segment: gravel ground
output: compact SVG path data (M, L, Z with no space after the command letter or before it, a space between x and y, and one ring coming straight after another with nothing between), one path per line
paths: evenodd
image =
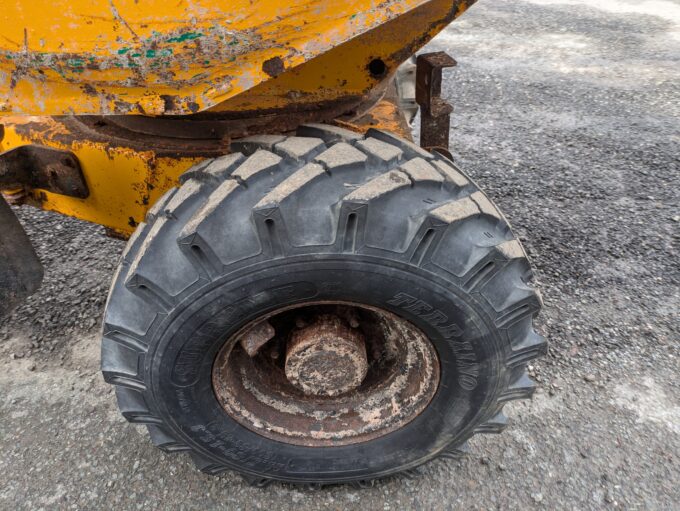
M478 437L472 440L472 454L464 460L430 463L413 478L396 477L362 491L340 486L312 492L280 485L255 490L230 473L215 479L203 475L182 455L166 455L152 447L145 434L119 417L113 395L98 373L98 329L109 282L124 243L104 237L100 227L26 208L17 210L47 267L44 287L0 327L0 509L213 509L402 509L501 508L600 509L606 507L677 510L680 506L680 292L679 236L680 226L680 1L567 0L485 0L430 44L429 50L447 49L460 63L446 81L445 95L456 105L452 141L456 158L507 213L532 257L546 306L537 326L551 340L550 354L530 369L542 386L533 401L508 406L513 422L503 435Z

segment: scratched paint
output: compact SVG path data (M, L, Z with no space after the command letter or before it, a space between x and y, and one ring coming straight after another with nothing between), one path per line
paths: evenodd
M298 88L303 93L326 89L324 100L367 89L373 85L363 71L370 51L392 56L427 33L427 39L433 35L431 25L439 20L450 21L470 4L470 0L393 0L375 1L343 0L328 2L324 0L261 0L254 6L250 0L181 0L174 2L123 0L39 0L32 2L9 0L0 13L0 114L58 115L63 114L189 114L208 109L219 109L219 105L289 70L370 34L392 21L411 16L415 22L410 30L391 30L372 46L354 47L350 61L335 63L317 78L356 74L351 91L338 80L328 85L308 81ZM341 73L342 67L354 66L351 72Z

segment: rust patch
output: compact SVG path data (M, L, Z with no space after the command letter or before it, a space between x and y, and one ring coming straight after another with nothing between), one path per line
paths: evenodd
M277 77L285 71L284 61L278 56L267 60L262 64L262 69L265 73L271 77Z
M450 115L453 110L452 106L441 97L442 72L444 68L457 66L457 62L445 52L435 52L419 55L417 59L416 78L416 101L419 105L421 110L421 137L420 144L423 148L431 150L437 148L451 156L448 151L449 143Z
M261 347L274 337L275 333L274 329L268 321L264 321L255 325L250 330L246 331L239 341L241 346L247 353L251 357L255 356Z
M78 159L73 153L39 145L23 145L7 151L0 153L0 188L9 189L26 187L30 189L38 188L64 195L81 198L86 198L89 194Z
M384 310L355 304L314 304L275 312L265 318L274 327L276 335L251 359L238 342L241 332L227 341L215 360L212 377L215 394L227 414L245 427L265 437L292 444L310 446L335 446L352 444L380 437L402 427L420 414L427 406L437 390L440 372L436 351L424 334L412 324ZM342 326L337 331L346 342L349 330L364 338L367 368L365 376L357 387L333 396L307 393L290 381L283 355L288 349L290 356L296 356L298 339L313 340L328 339L328 331L323 333L313 327L326 315L335 316ZM322 374L311 376L314 383L324 379ZM347 344L340 351L346 355ZM312 342L318 350L320 344ZM350 361L349 366L358 362Z
M357 330L346 326L337 316L326 315L319 318L317 322L294 332L287 346L285 368L285 373L289 381L308 395L335 396L359 387L366 375L368 368L365 345L363 335Z

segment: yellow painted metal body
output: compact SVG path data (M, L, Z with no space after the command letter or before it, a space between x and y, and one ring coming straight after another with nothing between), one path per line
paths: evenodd
M151 147L148 152L85 139L65 143L55 139L55 135L64 132L65 127L52 117L34 118L12 118L12 123L5 126L4 138L0 144L0 151L26 144L38 144L73 151L79 160L91 195L83 199L56 194L41 190L26 190L29 194L28 203L39 207L103 225L123 234L130 234L139 222L143 221L146 211L164 191L175 185L180 174L204 157L190 157L182 158L157 156ZM35 123L36 129L22 130L29 123Z
M337 96L348 88L361 89L371 85L365 74L366 58L393 55L430 31L436 31L438 21L446 23L466 8L469 1L405 0L364 1L360 0L257 0L180 0L173 2L157 0L35 0L31 1L7 0L0 11L0 112L33 115L90 114L189 114L212 108L284 72L347 44L342 61L335 60L329 74L316 76L285 91L315 92L320 88L329 88ZM389 28L391 33L357 42L373 30L400 19L402 26ZM413 17L424 7L420 23ZM334 79L340 76L349 83L342 85Z
M88 199L76 199L38 190L27 190L33 204L128 233L143 219L146 211L165 190L176 184L180 174L203 158L228 150L228 139L211 143L209 150L186 149L182 143L161 150L153 143L122 139L109 139L92 129L77 129L57 115L188 115L208 119L226 119L267 114L273 119L306 110L304 119L338 123L360 130L375 125L400 129L395 104L379 99L396 67L464 11L475 0L399 0L369 1L347 0L295 0L288 2L265 0L180 0L173 2L126 0L38 0L30 2L7 0L0 11L0 122L5 128L0 140L0 152L29 143L73 151L79 160L90 191ZM377 73L369 67L372 61L381 61L385 69ZM320 107L338 104L333 110Z

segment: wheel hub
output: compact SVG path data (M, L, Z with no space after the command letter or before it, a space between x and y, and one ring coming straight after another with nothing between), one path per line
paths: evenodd
M215 360L212 378L215 395L226 413L243 426L265 437L292 444L310 446L335 446L352 444L377 438L402 427L417 417L427 406L437 390L440 372L436 351L423 332L410 323L384 310L352 304L327 304L323 303L281 310L250 324L227 341Z
M348 327L336 316L324 315L314 324L294 332L287 346L285 368L285 374L289 381L308 395L335 396L359 387L366 375L368 368L365 343L361 333Z

